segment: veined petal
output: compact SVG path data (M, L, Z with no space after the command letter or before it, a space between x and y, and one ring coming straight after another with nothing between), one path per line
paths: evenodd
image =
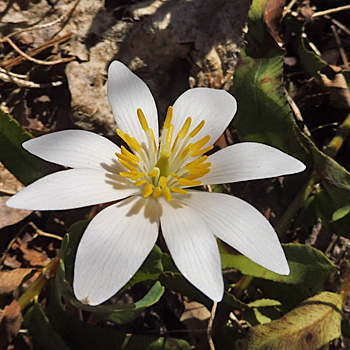
M143 130L137 116L137 109L141 108L147 120L149 127L153 130L156 143L158 143L158 117L156 105L153 97L147 85L128 68L122 63L118 61L113 61L109 67L108 74L108 83L107 87L109 100L118 128L127 133L131 136L136 138L141 143L148 144L146 135Z
M229 146L209 156L207 161L211 163L210 172L203 176L200 180L203 185L210 184L215 184L235 182L267 178L297 173L302 172L306 168L304 164L295 158L277 149L270 146L258 143L249 142L245 142Z
M185 278L208 297L215 301L221 301L223 296L223 281L221 269L221 261L216 240L209 227L203 220L201 216L198 212L179 199L186 195L175 195L171 202L162 201L162 209L161 224L163 235L172 257L176 265Z
M189 191L190 196L184 196L183 202L188 206L196 209L211 228L213 233L219 238L258 264L274 272L284 275L289 275L289 267L282 248L276 233L271 225L268 221L261 213L248 203L242 200L232 196L224 194L195 191Z
M77 298L83 302L92 305L97 305L107 300L122 288L131 278L140 267L155 244L158 235L159 225L159 206L156 200L150 200L140 197L132 197L110 206L99 213L91 222L83 235L78 247L75 263L73 285L74 292Z
M42 210L55 210L70 209L103 203L120 199L139 192L133 185L126 182L120 182L123 178L118 175L109 174L101 170L91 169L71 169L54 173L38 180L25 188L9 199L6 204L10 207L19 209Z
M120 148L106 138L91 132L80 130L65 130L41 136L30 140L23 143L23 148L35 155L47 161L73 168L87 168L100 169L113 168L118 169L120 164L116 161L115 153L120 152Z
M190 141L195 142L207 135L211 136L210 140L207 145L213 144L225 130L235 115L237 108L237 104L235 98L226 91L207 88L193 88L183 93L176 101L173 107L173 113L174 135L177 135L187 118L191 116L192 122L189 130L191 131L204 119L205 124L201 131Z

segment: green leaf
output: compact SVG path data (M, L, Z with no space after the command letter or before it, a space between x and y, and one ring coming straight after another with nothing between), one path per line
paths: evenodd
M255 350L262 349L277 350L286 349L291 350L310 349L318 349L341 335L341 328L340 330L342 316L341 311L343 299L340 295L328 292L323 292L306 300L298 307L285 315L281 318L270 323L254 327L249 329L246 339L237 341L235 345L237 349L244 350Z
M311 247L299 244L286 244L282 245L286 254L291 272L289 276L280 275L270 271L253 262L243 255L233 255L226 252L224 246L220 243L220 249L223 268L235 268L241 271L243 274L289 284L300 284L308 287L316 292L322 290L325 282L335 268L334 264L320 251Z
M61 350L69 350L69 348L62 339L55 331L51 325L43 309L38 303L34 303L28 310L25 315L23 324L21 328L27 328L35 346L40 347L44 349Z
M73 269L77 248L81 238L89 222L86 220L75 223L69 230L62 243L61 252L61 257L60 266L56 275L56 282L62 294L75 306L81 309L98 314L101 318L112 321L116 323L126 323L130 322L137 317L148 307L158 302L165 290L159 281L155 283L142 299L135 303L118 303L111 305L90 306L82 303L76 299L72 291ZM148 281L153 281L157 279L162 271L161 257L162 255L159 248L156 245L140 269L135 275L132 281L129 282L123 290L129 288L137 283Z
M32 138L30 134L23 130L17 121L0 109L0 160L8 170L14 174L19 181L26 185L42 177L47 174L45 167L45 163L22 148L22 143Z
M52 288L52 292L49 301L48 310L47 310L52 326L55 330L69 346L73 350L97 350L95 349L112 350L116 349L125 350L137 350L141 349L156 350L189 350L190 346L186 341L173 338L166 339L156 336L147 336L134 334L126 334L114 331L109 328L104 328L83 322L72 316L72 313L66 311L62 302L61 294L57 288ZM51 347L46 348L51 350Z

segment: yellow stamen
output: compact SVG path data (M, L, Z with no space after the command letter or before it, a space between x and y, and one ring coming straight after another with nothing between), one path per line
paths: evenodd
M193 153L192 152L192 157L195 157L200 156L208 152L214 148L214 145L212 145L208 147Z
M177 138L181 139L185 139L184 138L186 135L188 131L191 124L192 119L190 118L192 117L188 117L182 127L177 136Z
M191 174L184 177L186 179L192 180L203 177L206 174L210 172L210 169L204 169L204 170L193 173L191 173Z
M161 194L161 189L160 187L156 187L153 192L153 196L154 198L158 198Z
M178 179L179 184L182 186L197 186L201 184L201 181L196 181L183 178L179 178L181 179Z
M154 168L153 170L148 173L148 176L154 177L158 175L160 172L159 168Z
M204 145L208 144L207 143L210 139L210 135L208 135L204 137L191 145L190 150L193 152L191 153L198 152Z
M153 190L153 186L152 184L149 184L145 185L143 192L143 197L146 198L150 196L152 194Z
M140 123L145 133L148 129L149 131L149 127L143 112L140 107L139 109L138 107L137 111L137 115Z
M120 159L119 158L119 162L126 168L131 171L137 171L137 169L125 161Z
M161 176L159 181L160 187L164 189L166 186L167 188L167 178L163 176Z
M174 173L170 173L170 175L174 178L178 180L180 179L180 176L179 176Z
M171 142L172 140L174 127L172 123L168 129L167 135L166 138L166 142L170 144L171 144Z
M129 172L119 172L119 176L120 174L123 177L127 177L125 178L131 177L129 178L136 176L138 173L138 171L133 171Z
M135 186L140 186L146 183L147 181L145 179L141 179L143 180L140 180L134 183Z
M116 129L117 135L126 143L127 143L126 136L125 138L125 133L120 130L121 129Z
M182 194L186 194L188 191L182 188L181 188L174 186L170 188L172 189L171 190L176 193Z
M141 149L141 145L138 142L134 137L130 137L128 134L124 133L125 139L126 139L126 143L133 149L137 152Z
M141 159L129 151L122 145L121 148L121 153L126 156L127 156L135 161L139 161Z
M205 161L208 157L209 156L203 156L191 162L186 165L185 166L186 169L190 169L191 168L199 165Z
M119 160L123 160L132 164L136 166L138 163L138 162L125 155L117 153L115 153Z
M163 128L166 129L168 129L170 127L172 119L173 113L173 108L174 107L170 106L168 108L166 117Z
M142 173L140 173L135 176L130 179L134 181L135 181L140 179L146 175L146 173L144 172Z
M189 135L189 138L192 138L198 134L199 132L203 127L205 123L205 122L206 121L202 120L195 129L193 129Z
M166 188L163 188L163 192L164 196L167 201L171 201L172 199L171 193L168 187L164 187Z
M152 129L148 129L149 133L150 133L151 139L152 140L155 152L157 151L157 147L153 131Z

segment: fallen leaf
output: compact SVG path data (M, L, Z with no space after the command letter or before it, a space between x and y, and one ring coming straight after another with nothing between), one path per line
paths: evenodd
M343 296L329 292L323 292L306 300L299 306L281 318L266 324L253 327L249 330L245 339L236 342L236 348L242 350L256 350L260 349L279 350L312 350L321 348L324 345L341 336L341 322L342 316L341 311L343 300Z
M23 269L18 269L7 271L0 271L0 295L5 294L7 294L13 292L22 282L24 277L30 273L33 269L29 268L21 268Z
M6 195L0 196L0 229L6 226L15 224L19 222L32 213L32 211L15 209L6 206L6 201L11 197L9 196L16 193L24 187L22 183L17 180L15 176L6 169L0 161L0 193Z
M267 27L271 35L279 46L283 46L283 41L280 36L280 28L282 19L282 15L284 8L285 4L285 0L273 0L267 2L266 7L264 13L264 19Z
M6 306L5 307L0 316L0 349L6 349L7 345L13 342L14 339L17 335L20 329L23 319L21 312L21 309L17 301L13 300L11 304Z
M28 243L23 242L20 238L18 238L19 248L23 254L23 258L28 261L31 266L36 266L43 267L47 265L50 261L45 251L38 251L34 249L28 249Z

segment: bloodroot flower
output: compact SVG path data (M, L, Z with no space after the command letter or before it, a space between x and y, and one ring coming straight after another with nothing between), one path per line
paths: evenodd
M46 176L27 187L11 198L7 203L9 207L36 210L53 210L70 209L114 201L118 201L100 212L89 224L78 246L75 263L73 289L78 299L91 305L97 305L107 300L122 288L141 266L156 242L160 226L167 246L177 267L189 282L214 301L221 301L224 289L220 258L216 236L255 262L272 271L285 275L289 274L289 267L275 231L262 214L249 204L233 196L190 189L196 186L236 182L284 175L301 172L306 168L300 161L270 146L248 142L229 146L209 156L205 155L231 121L236 111L236 100L226 91L203 88L195 88L184 92L168 110L161 135L158 138L158 117L155 102L148 87L122 63L115 61L110 66L108 74L108 96L118 127L117 132L127 146L119 147L107 139L91 132L79 130L68 130L42 136L25 142L22 146L34 155L51 162L72 168Z

